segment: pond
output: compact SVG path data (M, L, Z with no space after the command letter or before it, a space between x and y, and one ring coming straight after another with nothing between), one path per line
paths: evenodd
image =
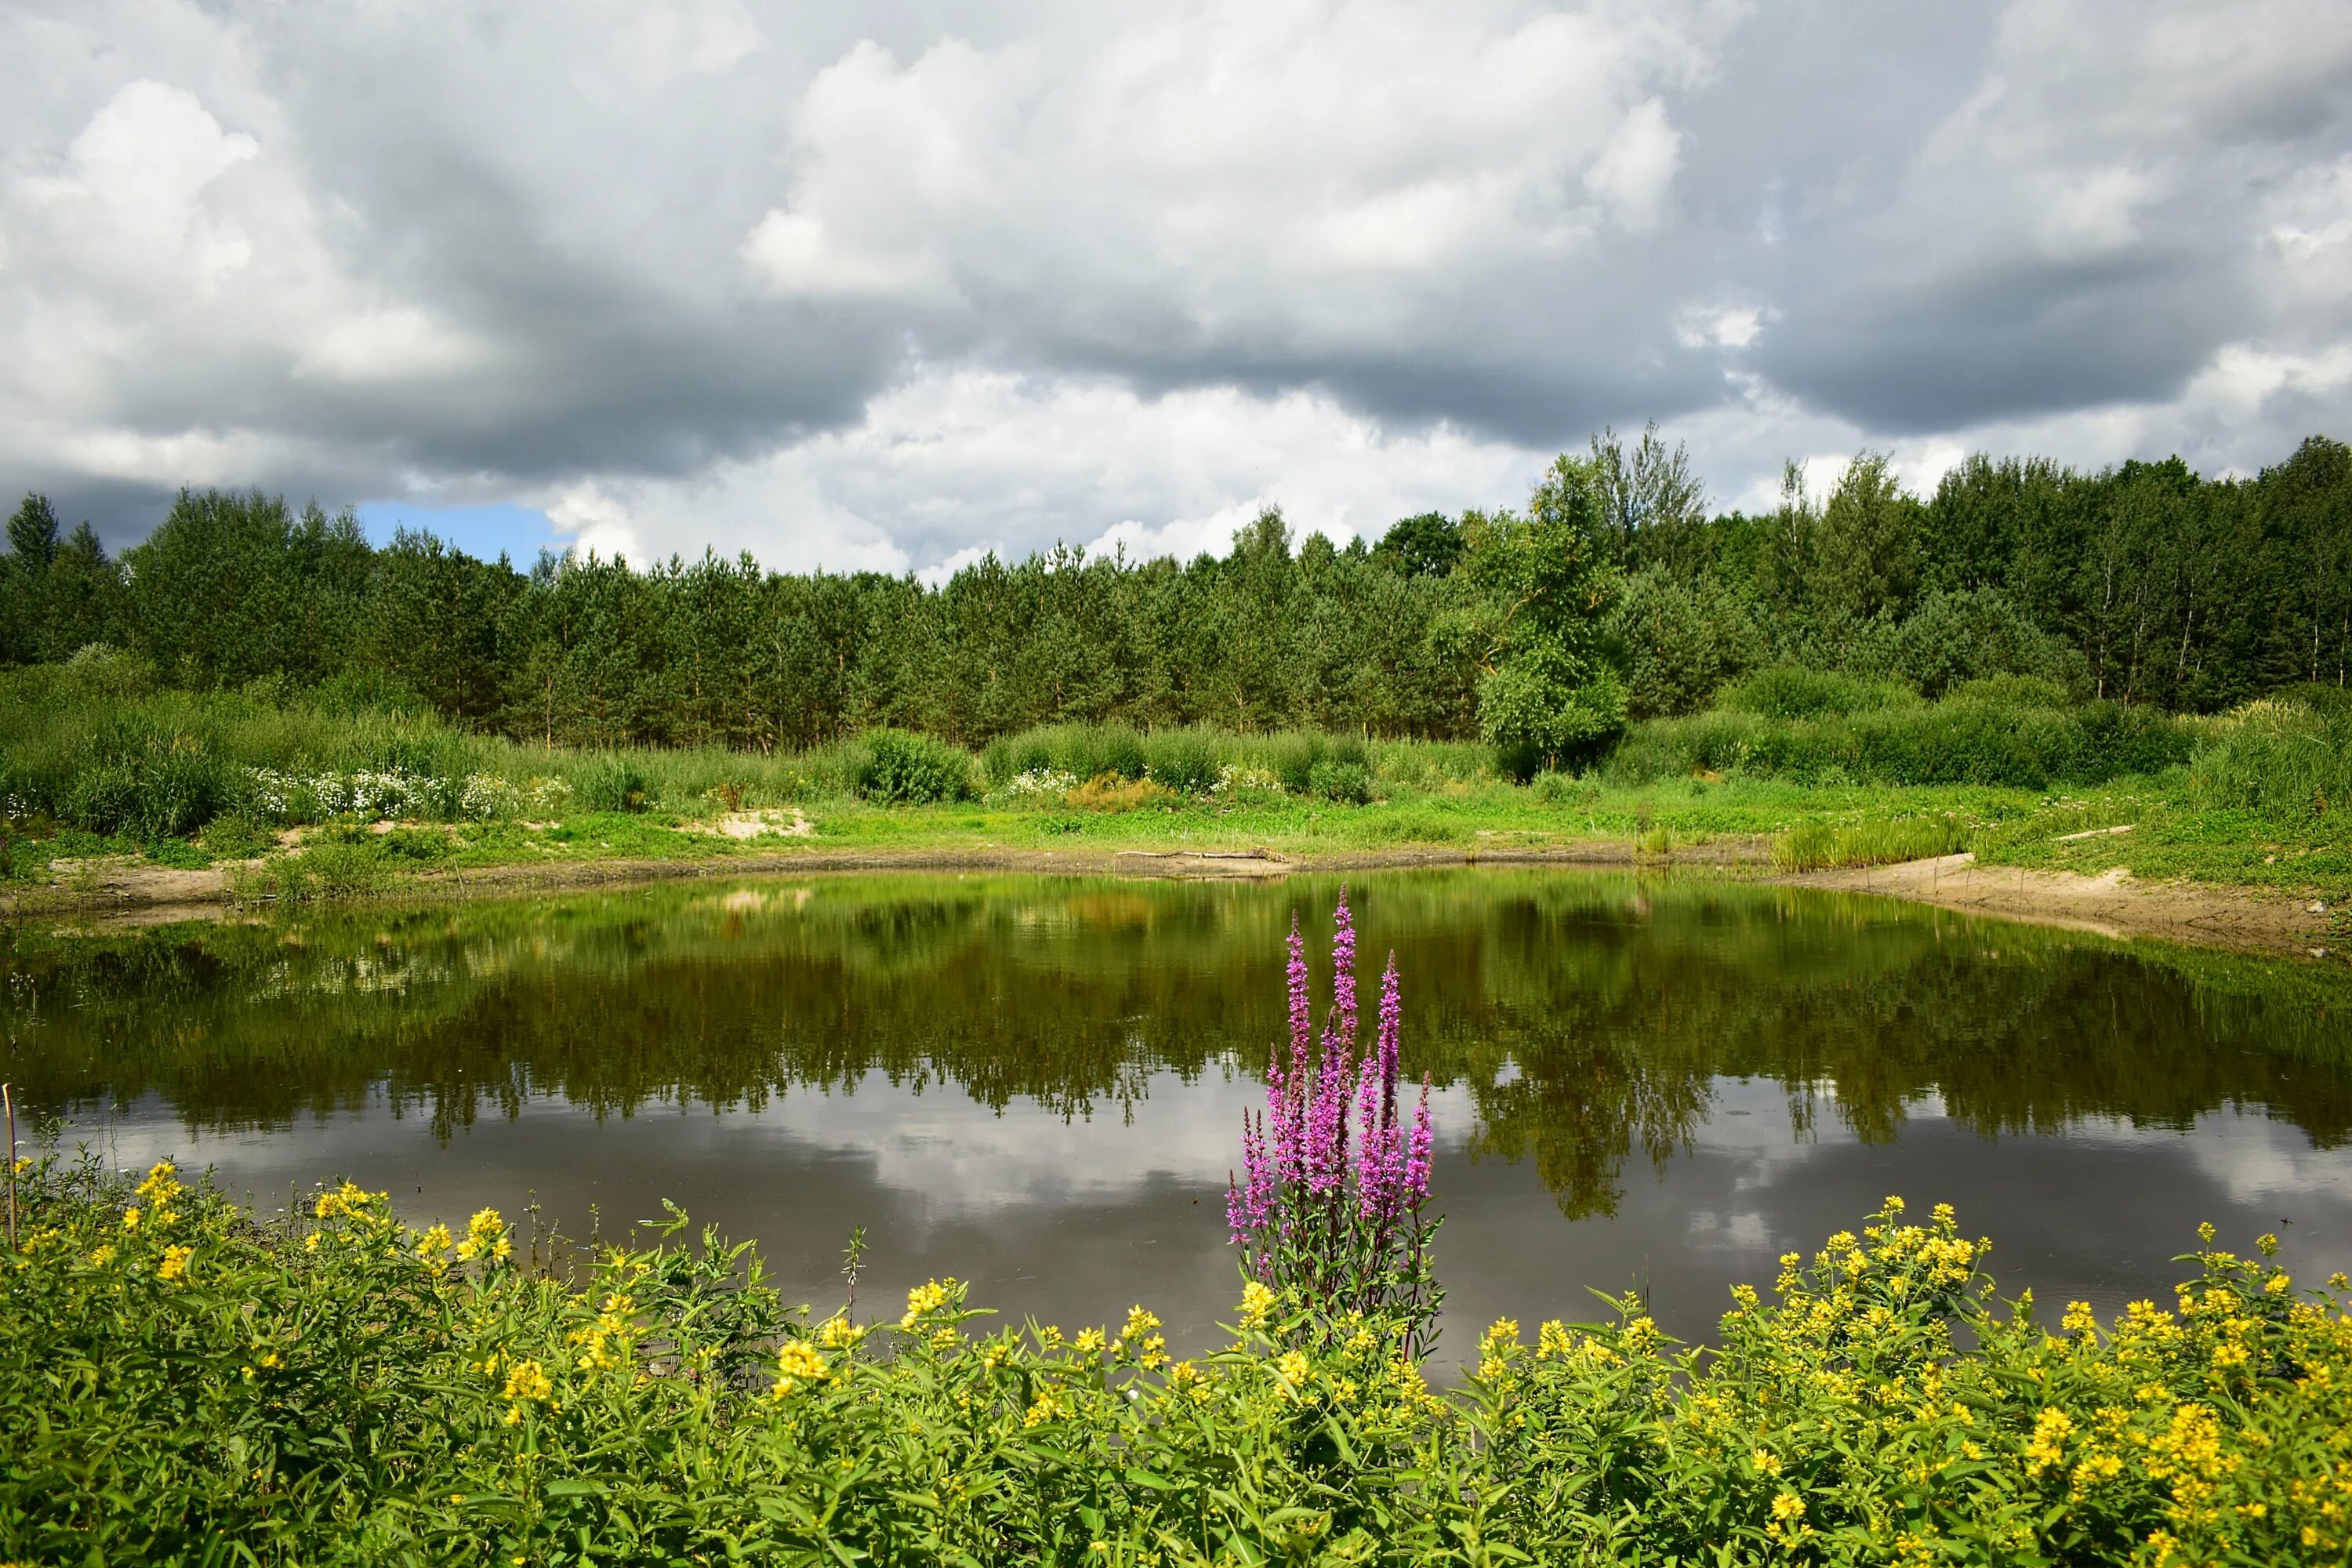
M969 1279L975 1302L1076 1328L1150 1305L1183 1344L1206 1344L1238 1294L1222 1196L1283 1010L1283 937L1296 914L1325 960L1337 878L1255 884L931 875L679 885L587 895L342 911L107 935L24 926L2 932L8 1079L121 1168L172 1154L270 1210L321 1178L352 1176L420 1223L493 1205L577 1237L621 1238L668 1200L733 1237L755 1237L795 1299L837 1302L839 1254L854 1226L868 1235L863 1296L877 1310L930 1275ZM1495 1317L1593 1316L1592 1291L1641 1290L1671 1333L1706 1338L1738 1280L1769 1286L1778 1256L1857 1224L1887 1194L1957 1205L1965 1230L1994 1237L1993 1272L2049 1305L2167 1297L2200 1219L2239 1248L2274 1230L2298 1275L2352 1267L2352 989L2341 966L2262 961L1985 921L1881 900L1673 877L1444 869L1351 878L1368 987L1391 949L1404 978L1404 1069L1433 1081L1450 1344Z

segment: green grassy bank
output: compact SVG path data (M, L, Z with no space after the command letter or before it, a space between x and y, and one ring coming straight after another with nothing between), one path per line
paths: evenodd
M420 869L804 853L1177 848L1341 855L1433 847L1476 853L1610 840L1643 856L1725 845L1787 868L1871 864L1969 848L1988 861L2312 891L2331 902L2352 884L2352 710L2332 688L2300 688L2206 719L2110 704L2071 705L2054 687L2021 678L1977 682L1931 704L1901 686L1782 669L1736 684L1709 712L1640 723L1579 773L1511 779L1483 745L1066 724L1003 737L976 754L922 735L882 730L798 753L545 748L473 732L349 687L205 693L147 689L133 661L98 657L0 674L0 869L12 888L70 898L109 856L174 868L226 865L241 896L272 900L365 893Z

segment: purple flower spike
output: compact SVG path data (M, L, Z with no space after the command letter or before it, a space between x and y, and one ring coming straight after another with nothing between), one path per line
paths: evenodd
M1359 1028L1355 975L1356 935L1344 886L1335 913L1336 927L1333 944L1334 1032L1345 1045L1352 1048Z
M1376 1048L1382 1090L1381 1128L1393 1127L1395 1121L1395 1085L1398 1069L1398 1052L1402 1011L1399 976L1392 950L1384 974L1378 1018Z
M1360 1049L1355 975L1357 936L1343 889L1335 915L1332 1007L1318 1037L1312 1016L1304 944L1296 918L1287 942L1288 1052L1276 1044L1268 1065L1265 1109L1244 1119L1242 1170L1228 1178L1227 1221L1249 1277L1339 1310L1392 1315L1411 1325L1418 1347L1439 1303L1427 1245L1437 1222L1421 1212L1429 1194L1433 1139L1427 1078L1410 1130L1398 1115L1397 1087L1402 1022L1401 986L1393 952L1383 973L1375 1038Z
M1433 1127L1429 1101L1429 1079L1425 1074L1412 1127L1405 1170L1404 1186L1408 1203L1415 1205L1426 1199L1429 1190L1433 1142Z

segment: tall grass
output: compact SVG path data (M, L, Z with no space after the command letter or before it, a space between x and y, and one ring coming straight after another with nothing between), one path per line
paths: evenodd
M1940 816L1875 820L1846 825L1805 823L1776 837L1772 847L1773 865L1786 872L1891 864L1958 853L1968 846L1967 827L1956 816Z
M1601 768L1608 782L1630 785L1706 773L1781 779L1805 784L1974 784L2039 788L2155 773L2188 762L2197 740L2193 724L2146 707L2097 702L2073 708L2041 705L2042 682L2018 682L1969 687L1931 706L1915 698L1847 710L1804 700L1807 693L1781 691L1696 715L1649 721L1636 726ZM1819 680L1850 698L1866 683L1825 676Z
M596 810L706 812L721 801L755 808L802 800L857 795L890 772L876 765L876 735L795 753L763 754L719 749L581 751L526 744L466 731L429 714L341 705L311 698L167 690L136 694L98 688L69 666L0 671L0 801L12 817L44 817L94 832L143 837L189 835L220 817L242 813L285 823L335 816L335 790L312 784L364 778L397 781L398 815L448 820L563 804ZM929 763L951 755L959 776L969 776L970 758L961 750L921 740L918 748ZM257 769L292 782L274 791L257 784Z
M2251 811L2284 826L2302 827L2352 807L2352 705L2333 688L2294 688L2275 696L2245 704L2227 715L2197 722L2202 738L2189 763L2191 800L2202 809Z
M1251 735L1195 726L1145 733L1122 723L1044 725L991 742L982 755L982 771L992 787L1003 787L1023 774L1064 774L1078 781L1150 779L1181 794L1206 794L1218 784L1226 769L1263 774L1289 793L1357 801L1369 798L1376 779L1373 746L1360 736L1296 731ZM1431 744L1389 742L1381 748L1384 759L1423 765L1413 770L1445 774L1463 766L1455 752L1472 750Z

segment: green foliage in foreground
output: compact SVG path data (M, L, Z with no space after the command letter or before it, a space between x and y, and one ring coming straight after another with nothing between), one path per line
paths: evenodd
M950 1280L918 1288L894 1321L815 1315L780 1301L750 1247L681 1242L682 1215L648 1250L604 1252L580 1287L515 1266L499 1216L485 1210L463 1236L406 1230L355 1186L325 1191L300 1226L269 1228L160 1164L133 1194L56 1160L23 1163L21 1237L0 1269L0 1552L34 1563L1157 1563L1368 1562L2269 1563L2340 1559L2352 1495L2352 1315L2345 1280L2301 1292L2266 1259L2197 1252L2174 1311L2141 1303L2105 1331L2078 1306L2049 1334L2023 1299L2003 1310L1947 1210L1910 1226L1898 1201L1782 1273L1771 1301L1738 1290L1717 1351L1672 1345L1630 1299L1595 1325L1492 1326L1463 1388L1433 1394L1382 1322L1318 1321L1263 1291L1247 1292L1228 1346L1180 1362L1142 1305L1113 1330L992 1327Z

